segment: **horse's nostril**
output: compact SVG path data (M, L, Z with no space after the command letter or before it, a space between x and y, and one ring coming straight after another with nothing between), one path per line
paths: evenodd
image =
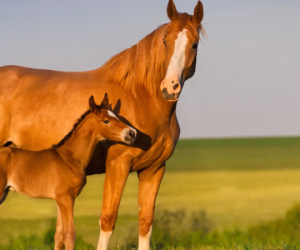
M174 85L173 88L175 91L179 86L178 82L177 84Z
M132 130L131 132L130 130L129 135L131 138L135 138L135 134Z

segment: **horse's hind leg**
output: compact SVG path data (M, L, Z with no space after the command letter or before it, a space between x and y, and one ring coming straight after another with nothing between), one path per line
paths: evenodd
M7 196L9 191L8 182L7 172L8 158L6 153L2 154L2 152L1 151L0 158L0 205L3 203Z
M1 168L1 165L0 168L0 206L3 203L7 196L8 195L9 189L7 186L6 174L5 173Z
M2 100L2 98L1 97L0 101L2 105L0 105L0 146L3 146L8 140L10 128L10 114L9 109L4 105L8 103L7 102Z

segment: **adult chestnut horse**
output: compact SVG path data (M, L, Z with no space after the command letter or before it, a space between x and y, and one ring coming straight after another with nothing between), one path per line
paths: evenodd
M194 75L196 63L197 48L203 15L203 6L199 0L192 15L177 12L173 0L169 0L167 11L170 22L159 27L135 45L113 57L101 67L95 70L84 72L61 72L27 68L15 66L7 66L0 68L0 144L3 145L13 141L17 147L30 150L38 150L48 148L59 141L71 128L74 122L87 108L86 100L93 94L98 103L105 92L109 95L113 110L121 120L137 130L137 138L134 146L104 143L97 147L87 170L87 174L106 173L105 179L102 210L100 218L100 236L97 249L106 249L115 224L119 205L122 193L127 177L131 171L137 171L139 180L138 204L139 208L139 249L149 249L149 245L156 197L165 169L165 162L172 155L179 136L179 127L175 113L176 105L185 81Z

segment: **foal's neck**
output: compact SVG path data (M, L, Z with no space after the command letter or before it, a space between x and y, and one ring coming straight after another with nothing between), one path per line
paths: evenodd
M72 133L69 139L66 140L63 144L56 148L57 152L61 155L65 162L67 164L78 168L79 166L83 171L86 168L91 158L97 143L101 139L96 134L95 127L96 121L91 116L94 114L88 114L80 123Z

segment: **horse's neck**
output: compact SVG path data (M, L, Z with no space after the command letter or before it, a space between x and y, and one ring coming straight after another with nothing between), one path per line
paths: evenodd
M93 124L93 120L88 117L86 117L78 126L72 134L70 138L62 145L55 149L62 157L66 163L71 163L68 164L78 168L79 166L83 171L87 165L91 158L95 148L98 141Z

